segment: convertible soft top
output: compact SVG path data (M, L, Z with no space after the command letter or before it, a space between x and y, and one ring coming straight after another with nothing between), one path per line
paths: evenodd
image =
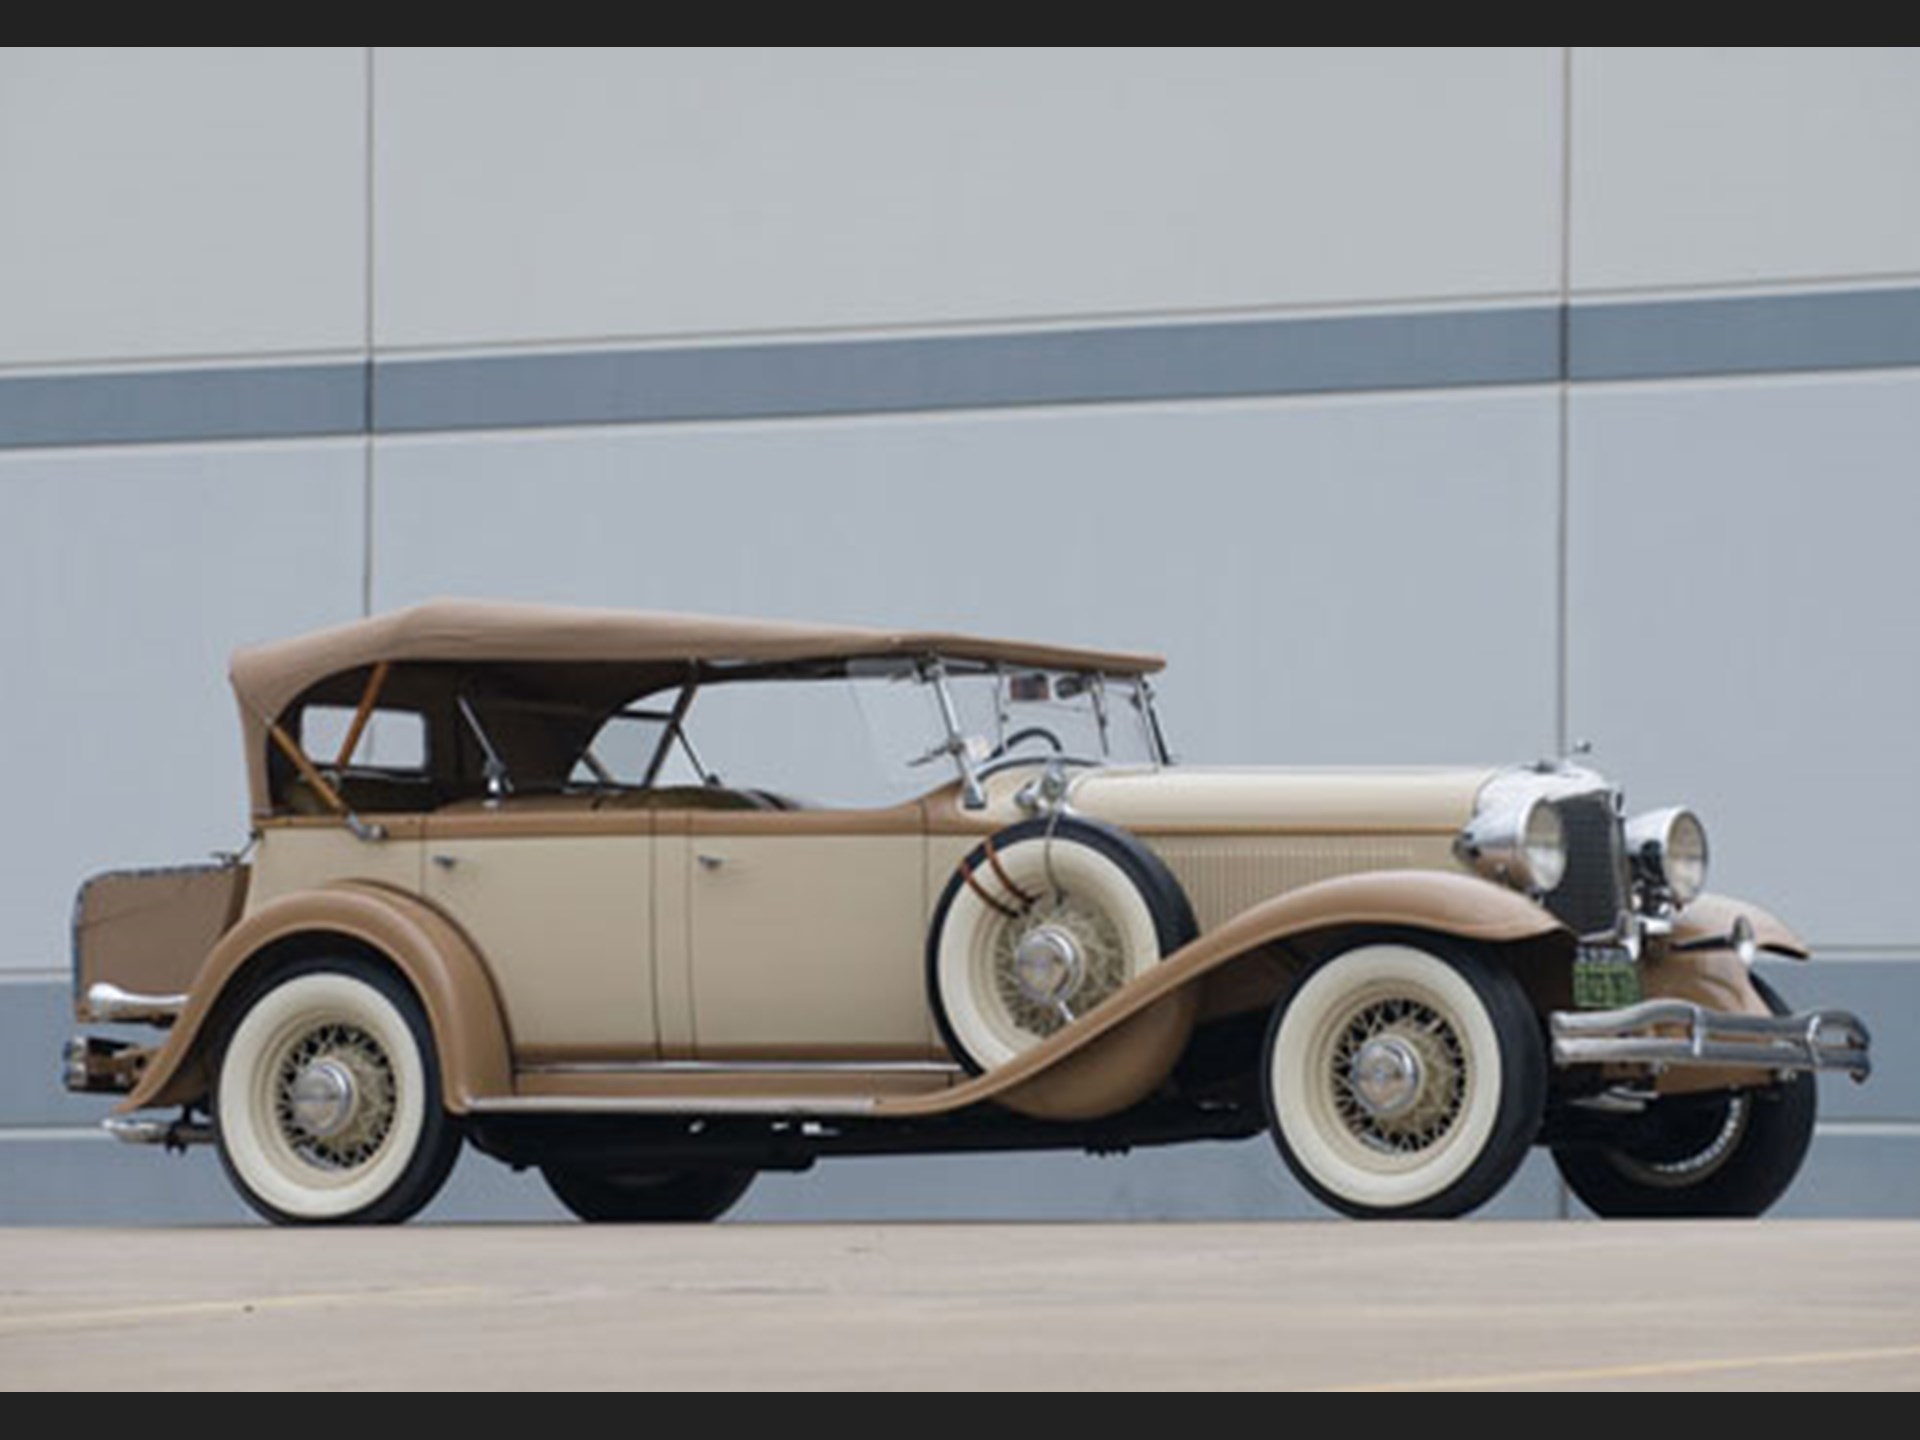
M266 797L265 761L269 731L295 702L328 682L380 665L564 666L773 665L921 656L998 665L1136 676L1158 673L1165 665L1163 658L938 633L561 607L444 600L279 643L243 650L232 661L232 681L243 715L257 806Z

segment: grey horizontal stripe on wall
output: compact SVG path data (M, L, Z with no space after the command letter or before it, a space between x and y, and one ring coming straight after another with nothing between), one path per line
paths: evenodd
M1570 368L1574 381L1608 381L1911 366L1920 364L1920 288L1792 296L1718 298L1713 300L1608 304L1575 307L1571 315Z
M370 387L366 362L0 378L0 449L357 435L390 434L1324 394L1552 383L1562 378L1562 310L1543 306L1380 315L1128 326L1029 333L751 344L376 361ZM1582 382L1920 366L1920 288L1818 294L1577 305L1567 314L1566 374Z
M364 434L367 427L366 366L354 363L0 378L0 448L12 448L312 437Z
M376 368L375 411L381 433L913 412L1024 406L1269 396L1550 382L1559 376L1560 318L1557 308L1536 308L1297 320L1168 325L1002 335L771 344L575 354L381 362Z

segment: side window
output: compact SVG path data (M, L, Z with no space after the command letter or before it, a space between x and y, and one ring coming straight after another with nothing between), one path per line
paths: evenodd
M943 778L932 771L910 770L881 748L859 689L886 682L812 680L725 683L702 688L691 706L684 728L703 767L725 787L766 791L804 806L837 809L878 809L907 802ZM661 779L663 784L695 782L692 767L678 754ZM917 686L898 687L906 702L920 707L926 703Z
M424 774L428 767L427 729L424 716L413 711L379 710L374 713L350 756L342 757L358 713L350 707L310 706L301 714L300 745L307 756L323 769L333 768L410 775Z

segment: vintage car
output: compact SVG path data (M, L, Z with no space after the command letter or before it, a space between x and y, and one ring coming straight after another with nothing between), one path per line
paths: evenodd
M274 1222L399 1223L433 1199L465 1144L518 1169L538 1168L573 1213L595 1222L705 1221L725 1213L761 1171L803 1171L829 1157L1059 1149L1099 1152L1269 1135L1304 1187L1352 1217L1455 1218L1494 1198L1535 1146L1548 1146L1578 1197L1603 1217L1758 1216L1784 1195L1814 1132L1816 1072L1869 1075L1868 1031L1844 1012L1794 1013L1753 969L1761 956L1807 960L1807 946L1761 907L1707 894L1707 833L1685 809L1628 817L1619 790L1579 762L1449 770L1211 770L1173 763L1154 705L1159 658L937 634L444 602L238 655L233 666L254 815L249 851L213 866L104 876L83 888L75 921L75 1005L85 1025L155 1027L153 1045L94 1032L66 1048L68 1088L123 1098L107 1129L122 1140L177 1149L212 1144L244 1199Z

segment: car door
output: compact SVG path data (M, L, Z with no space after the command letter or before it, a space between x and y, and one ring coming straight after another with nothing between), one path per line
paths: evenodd
M660 844L684 846L688 985L694 1054L709 1062L873 1062L929 1060L942 1055L927 1000L925 976L925 837L919 805L887 811L705 812L663 816Z
M653 1060L660 1054L653 957L653 817L642 813L596 813L570 808L562 800L511 800L496 810L476 805L434 816L427 825L425 891L476 943L500 993L518 1066L532 1069Z

